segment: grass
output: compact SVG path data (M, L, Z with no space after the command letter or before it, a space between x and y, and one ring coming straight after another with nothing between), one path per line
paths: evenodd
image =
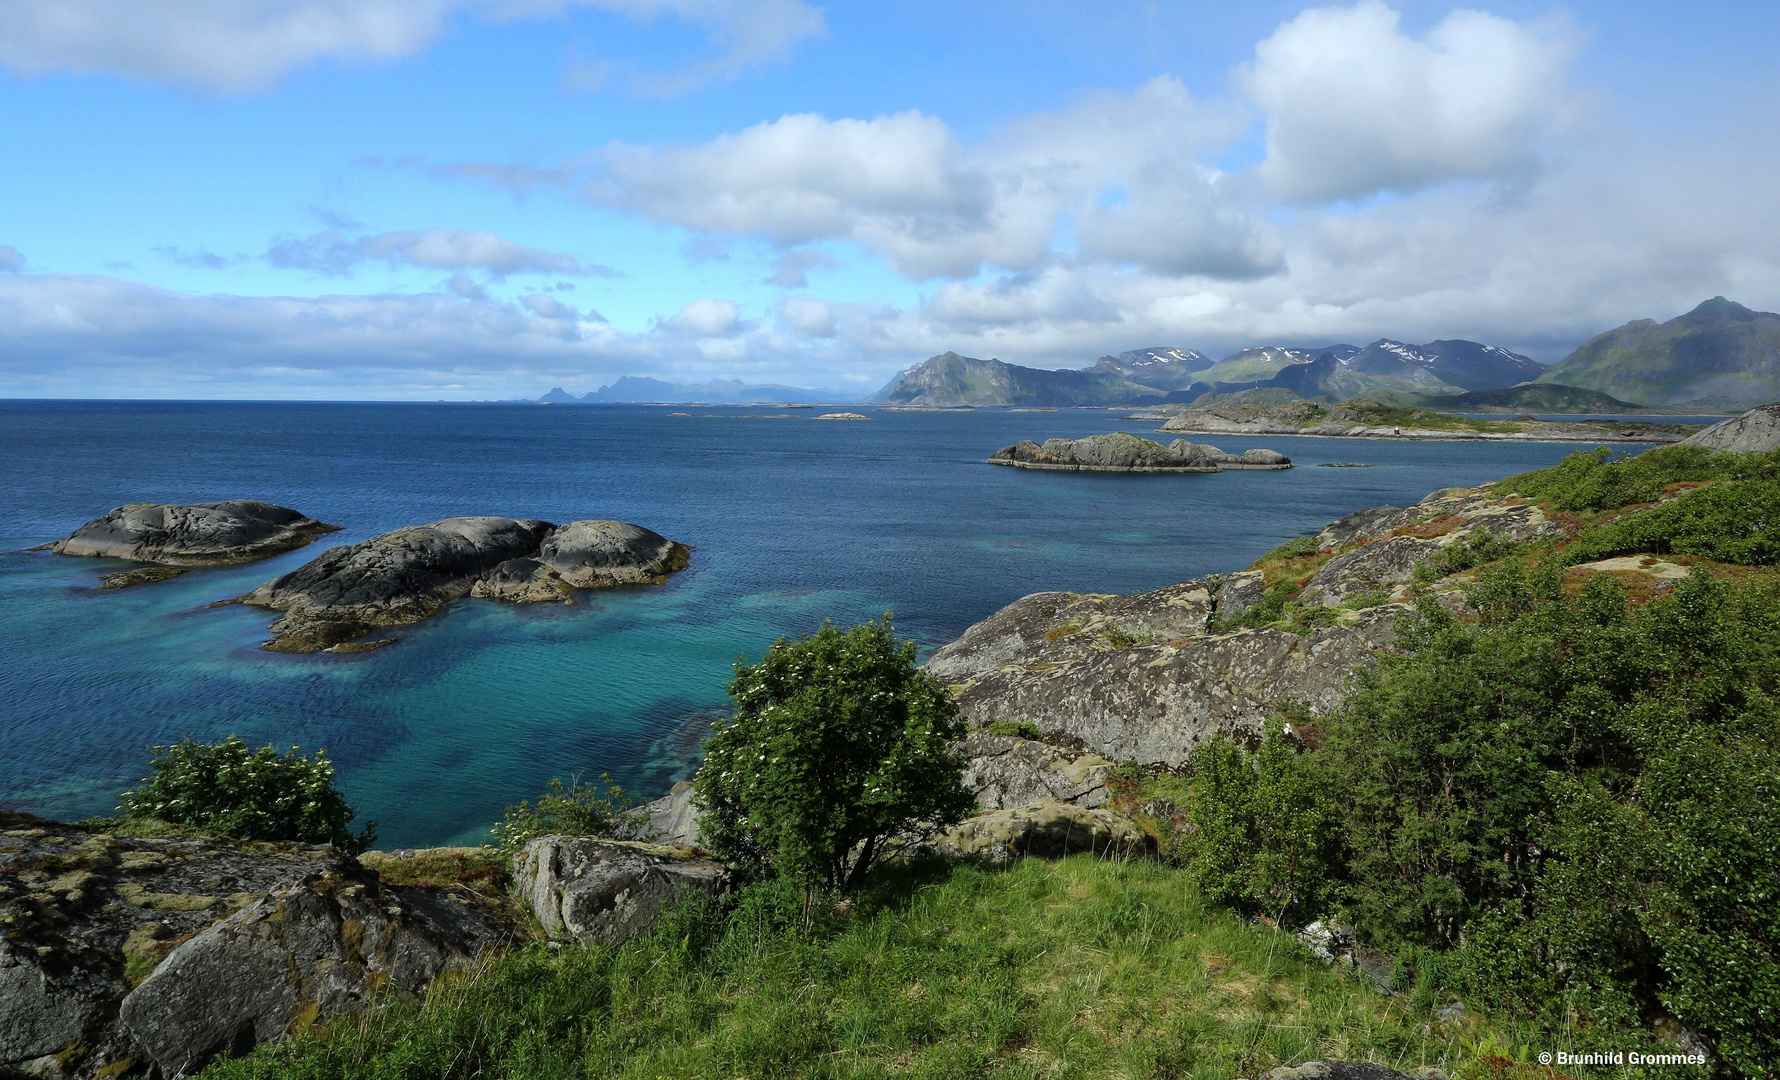
M1029 859L1000 871L964 864L891 867L868 893L825 912L812 932L793 931L799 895L769 884L747 891L726 915L695 903L680 907L644 938L617 949L527 946L438 982L422 1000L383 997L367 1012L206 1071L209 1080L261 1078L660 1078L1109 1077L1226 1079L1313 1059L1373 1060L1399 1068L1456 1065L1479 1045L1513 1045L1509 1032L1474 1021L1464 1032L1448 1030L1426 1010L1381 997L1348 974L1308 959L1295 940L1211 906L1176 871L1155 863L1117 863L1080 856L1055 863Z

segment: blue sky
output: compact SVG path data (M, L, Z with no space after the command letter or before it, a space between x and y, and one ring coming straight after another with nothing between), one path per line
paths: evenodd
M1084 366L1105 352L1172 344L1217 354L1253 344L1473 337L1554 361L1592 333L1637 317L1667 318L1721 292L1754 307L1780 309L1780 78L1763 5L1358 3L816 3L788 0L10 0L0 23L0 396L494 399L593 388L624 374L872 389L905 366L946 348L1040 366Z

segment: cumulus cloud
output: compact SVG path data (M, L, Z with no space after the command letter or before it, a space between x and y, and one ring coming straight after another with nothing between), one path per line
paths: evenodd
M355 237L335 231L279 242L270 247L266 257L273 266L336 275L348 274L367 261L448 270L480 269L497 276L528 271L611 276L615 272L600 264L585 264L572 255L528 247L486 232L435 227Z
M1398 14L1379 0L1367 0L1350 8L1313 8L1302 13L1257 46L1255 60L1241 71L1239 82L1266 114L1266 154L1259 175L1271 191L1294 201L1356 200L1379 191L1413 192L1448 180L1490 178L1526 171L1534 162L1535 143L1565 108L1565 73L1575 45L1567 34L1470 10L1454 10L1419 39L1401 31Z
M763 283L788 288L804 288L808 286L807 275L809 270L819 267L829 267L837 265L835 258L826 252L816 248L799 248L781 253L774 273L765 279Z
M0 273L19 273L25 268L26 262L25 256L14 247L7 245L0 245Z
M577 8L590 8L641 22L670 17L702 30L717 49L717 57L662 75L638 76L639 86L661 92L684 90L788 57L800 43L824 32L822 13L799 0L198 0L176 4L143 3L139 0L12 0L0 6L0 63L28 78L62 70L79 74L110 73L141 81L181 86L216 95L265 90L289 72L323 59L349 62L390 61L422 50L446 33L454 17L469 16L495 21L560 17Z
M702 337L721 337L733 333L739 325L739 306L733 301L701 298L688 304L663 325L671 331Z
M835 314L829 303L806 296L789 296L779 305L779 319L782 324L800 334L816 338L834 338L839 330Z
M1023 271L1044 265L1063 220L1074 215L1084 224L1085 251L1094 257L1133 262L1171 273L1250 276L1275 270L1279 256L1268 227L1220 172L1195 160L1238 131L1233 111L1198 103L1178 80L1161 76L1126 94L1099 93L1061 112L1025 117L978 144L966 146L943 120L915 111L860 120L794 113L693 146L611 145L561 167L580 171L579 194L592 201L705 234L755 238L789 248L822 240L846 240L885 257L895 270L915 278L972 277L986 264Z

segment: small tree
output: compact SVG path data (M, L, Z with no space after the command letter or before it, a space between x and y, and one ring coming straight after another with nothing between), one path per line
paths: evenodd
M892 836L955 824L974 808L974 798L961 782L964 764L949 748L965 732L958 708L945 687L915 667L916 645L895 638L890 614L843 632L826 621L814 635L776 642L756 667L738 661L729 689L737 714L707 739L704 763L693 781L698 802L705 809L700 828L708 846L726 857L772 867L806 885L846 891L858 885Z
M376 838L374 821L355 837L346 829L355 814L333 782L336 770L322 749L307 757L295 747L281 754L268 745L252 751L240 737L232 735L218 744L203 744L187 738L174 745L150 748L152 773L139 787L121 794L119 810L128 818L155 819L238 839L299 841L331 844L350 852L363 851Z

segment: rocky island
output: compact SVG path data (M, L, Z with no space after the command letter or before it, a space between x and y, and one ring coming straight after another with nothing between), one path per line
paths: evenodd
M246 499L188 505L140 503L126 504L80 526L70 536L43 547L61 555L121 559L149 565L104 576L99 587L108 590L175 577L194 567L239 565L264 559L311 543L317 535L338 530L339 526L325 524L295 510L259 501Z
M557 525L539 520L479 516L452 518L388 532L354 545L333 548L309 563L231 601L285 612L271 628L275 635L261 646L278 652L359 651L388 644L391 639L357 642L379 627L416 623L433 615L450 601L468 595L517 603L570 600L574 589L665 583L668 575L689 565L690 548L633 523L590 520Z
M989 458L990 463L1022 468L1073 471L1153 473L1157 472L1206 473L1235 469L1291 469L1291 459L1272 450L1254 449L1235 456L1213 446L1177 439L1166 445L1127 433L1121 432L1073 440L1054 438L1040 444L1028 439L997 451Z
M1601 443L1614 442L1665 444L1679 441L1697 429L1692 425L1619 421L1542 421L1527 417L1489 420L1392 406L1364 398L1331 405L1302 400L1276 405L1226 404L1144 414L1137 418L1163 420L1162 432L1441 440L1480 440Z

